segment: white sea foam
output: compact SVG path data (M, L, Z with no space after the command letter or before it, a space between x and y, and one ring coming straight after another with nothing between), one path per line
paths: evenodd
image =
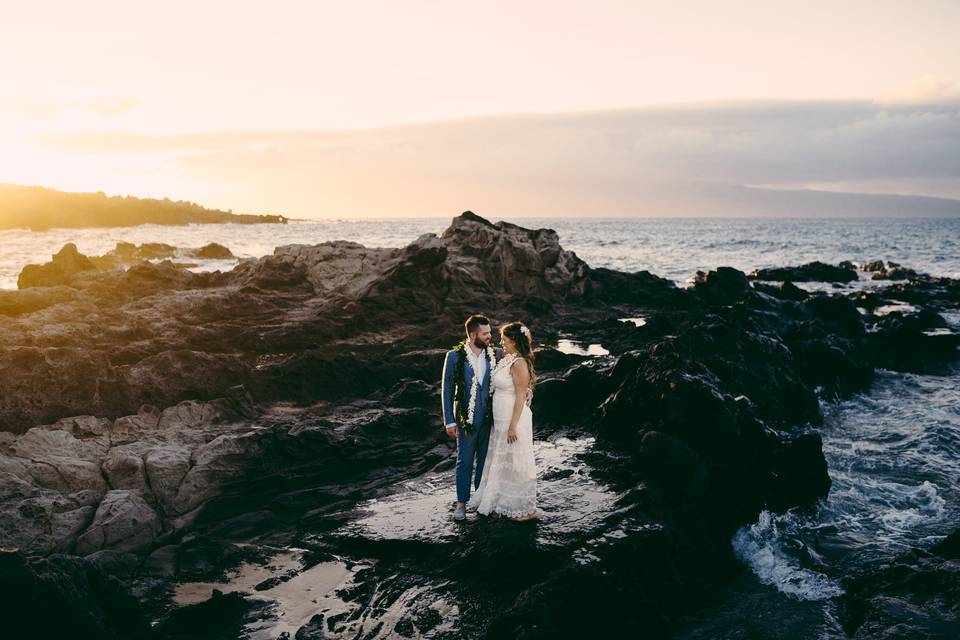
M781 516L765 510L760 515L757 523L738 529L731 542L735 553L740 560L750 567L759 580L765 584L773 586L786 595L802 600L825 600L843 594L839 581L824 574L800 566L799 561L784 550L781 523L794 517L790 512Z

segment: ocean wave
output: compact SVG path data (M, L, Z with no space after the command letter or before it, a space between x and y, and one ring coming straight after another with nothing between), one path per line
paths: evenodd
M836 597L843 593L839 580L817 571L802 566L797 556L786 551L787 540L793 547L804 546L800 540L791 536L787 531L798 526L797 517L792 511L781 516L765 510L760 515L756 523L737 530L731 541L736 556L749 567L762 583L772 586L785 595L801 600L824 600Z

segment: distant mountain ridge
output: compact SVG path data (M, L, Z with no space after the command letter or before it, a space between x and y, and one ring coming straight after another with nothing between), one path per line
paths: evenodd
M690 185L690 188L680 196L693 207L697 207L715 217L859 217L863 218L908 217L922 217L951 218L960 217L960 200L951 198L928 196L833 191L806 189L771 188L741 185L705 184Z
M235 214L231 211L206 208L190 201L173 201L167 198L161 199L139 198L131 196L108 196L102 192L88 193L65 192L43 187L8 184L0 184L0 228L29 228L35 232L57 227L100 227L133 226L144 224L179 225L194 223L234 223L245 224L268 223L287 223L289 218L279 215Z

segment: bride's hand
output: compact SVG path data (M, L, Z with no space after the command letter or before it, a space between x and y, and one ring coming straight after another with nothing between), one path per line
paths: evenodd
M518 438L517 432L515 427L511 426L508 430L507 437L508 444L511 444L517 440Z

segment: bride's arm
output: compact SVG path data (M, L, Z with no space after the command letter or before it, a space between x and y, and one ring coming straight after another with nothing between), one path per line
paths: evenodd
M518 359L510 364L510 371L515 390L515 399L512 416L507 437L508 443L514 443L517 439L517 425L525 403L530 379L529 369L526 365L526 360ZM514 365L521 361L525 364L519 367Z

